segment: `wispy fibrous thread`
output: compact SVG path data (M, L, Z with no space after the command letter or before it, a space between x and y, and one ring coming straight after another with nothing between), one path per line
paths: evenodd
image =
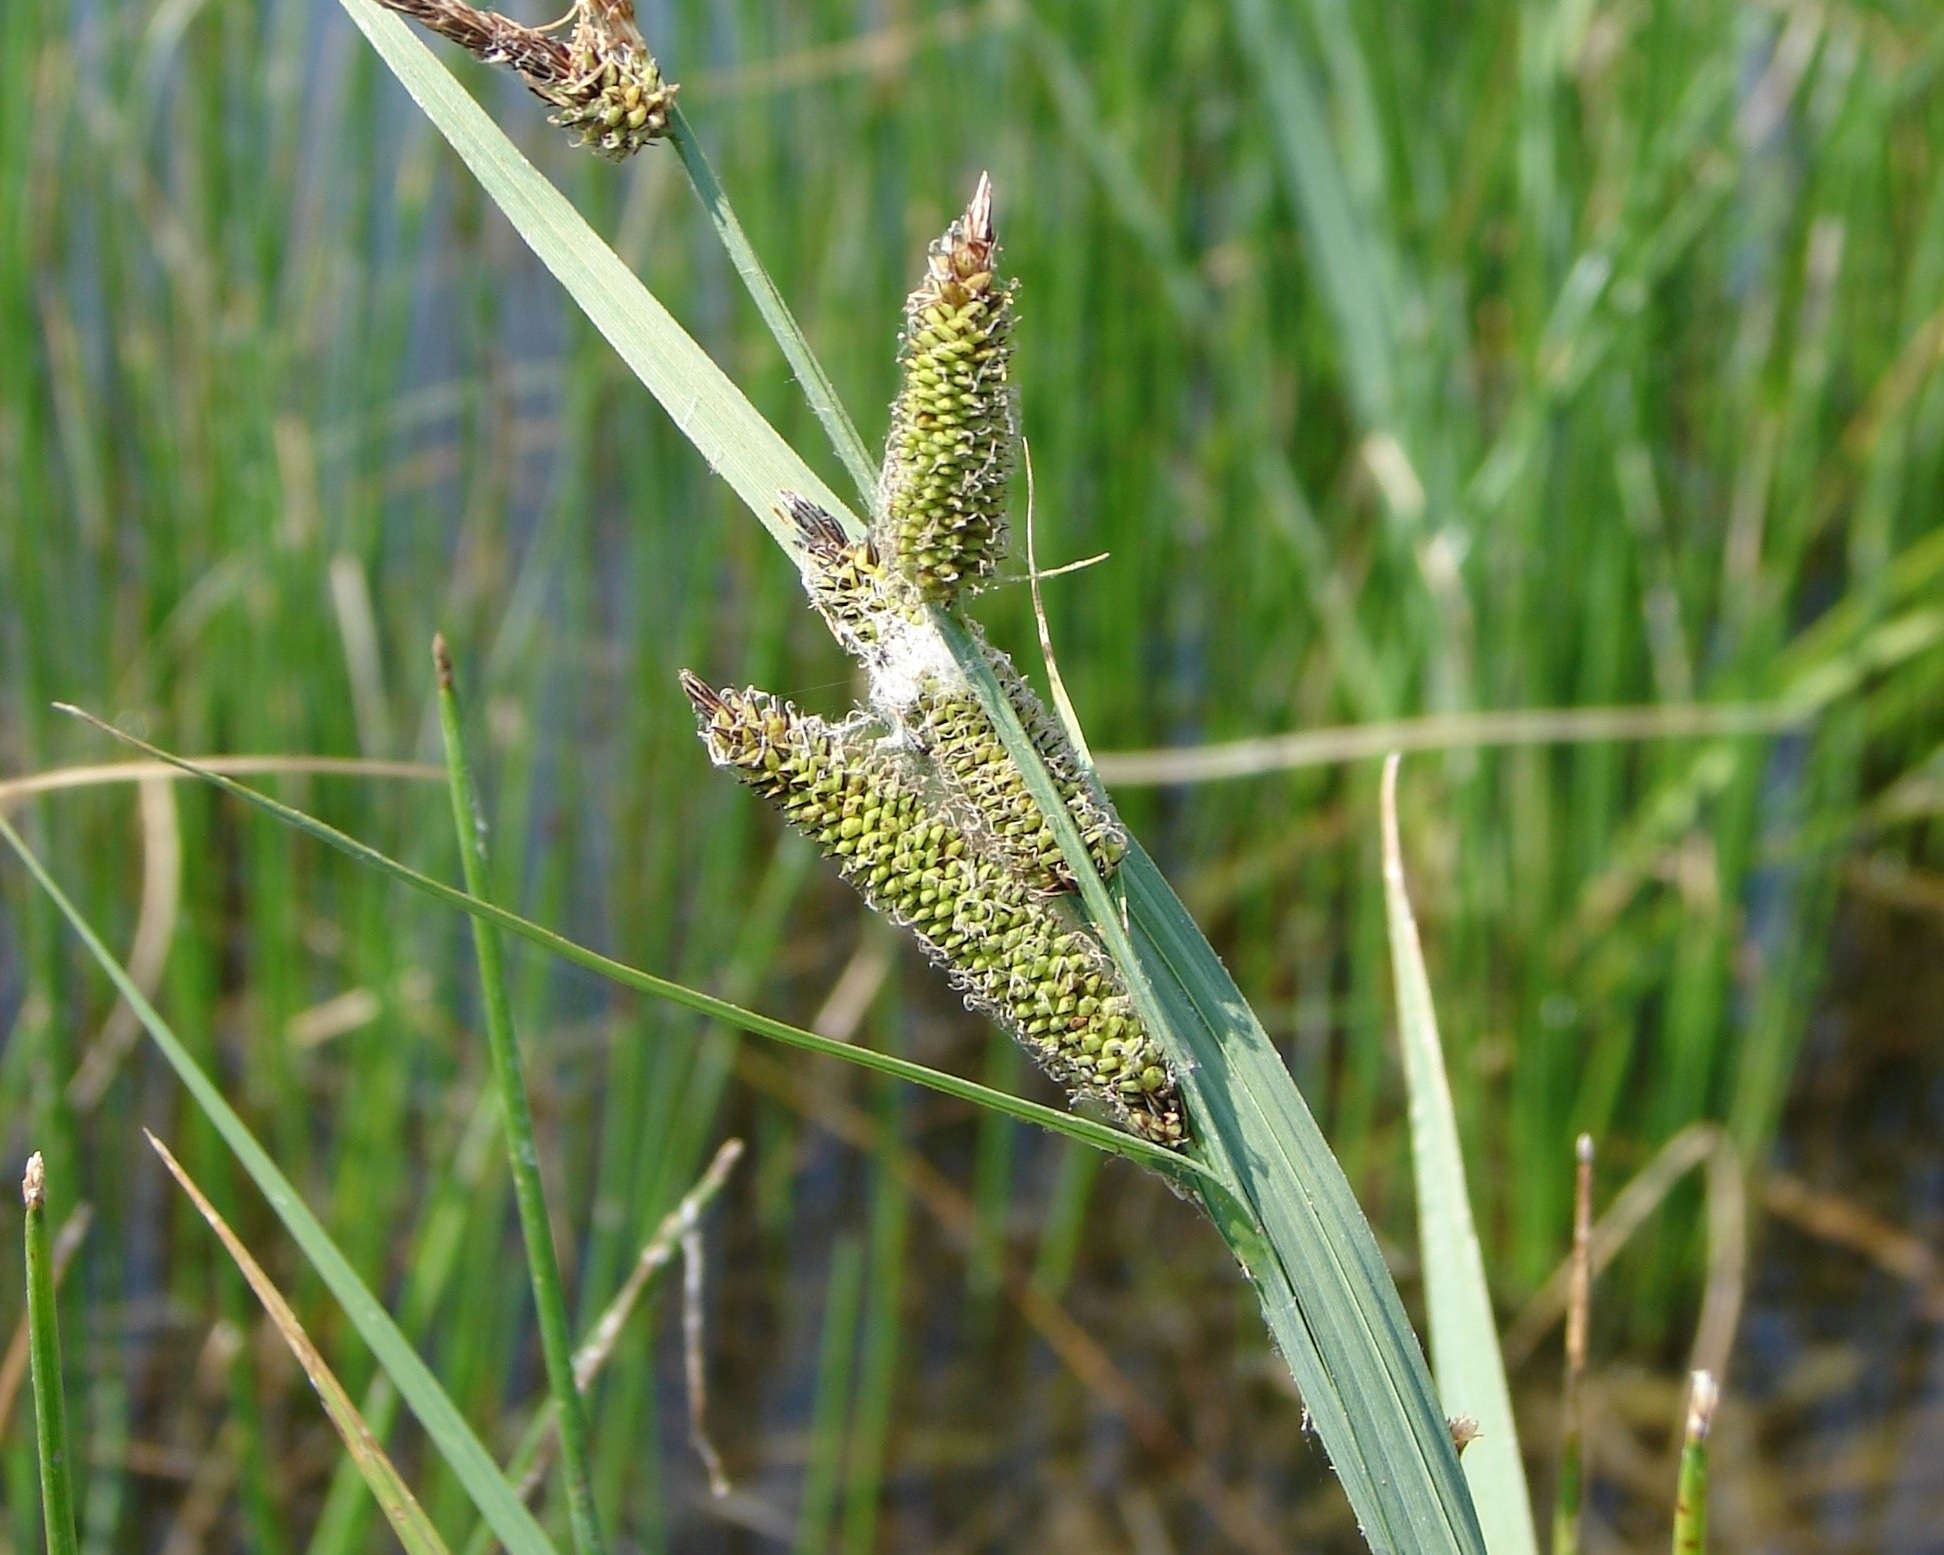
M614 161L623 160L666 133L678 85L665 81L635 22L633 0L575 0L572 31L565 43L552 35L553 28L530 28L498 13L474 8L458 0L379 0L383 4L461 46L487 64L510 66L534 93L558 109L550 121L572 131L579 143Z
M686 672L681 680L701 719L701 733L712 759L779 807L787 821L839 864L840 872L873 908L908 930L965 996L967 1004L1006 1025L1058 1084L1105 1104L1122 1126L1163 1145L1180 1145L1187 1135L1174 1076L1134 1009L1113 961L1095 939L978 846L931 795L925 764L861 718L833 726L757 689L717 690Z

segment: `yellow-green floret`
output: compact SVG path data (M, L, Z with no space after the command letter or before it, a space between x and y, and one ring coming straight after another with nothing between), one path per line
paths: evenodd
M634 20L632 0L582 0L576 25L567 47L574 74L552 98L560 108L551 121L575 133L579 143L611 160L622 161L666 134L677 87L665 81Z
M886 633L898 623L916 620L920 607L915 593L886 567L872 538L850 540L833 515L794 492L781 491L777 510L795 526L806 590L812 603L840 643L869 666Z
M633 0L576 0L571 13L576 24L566 43L554 36L554 28L530 28L498 13L475 8L461 0L381 0L388 8L410 17L470 51L485 64L510 66L534 93L558 109L551 121L572 131L577 142L612 160L621 161L667 133L678 86L665 81L635 21Z

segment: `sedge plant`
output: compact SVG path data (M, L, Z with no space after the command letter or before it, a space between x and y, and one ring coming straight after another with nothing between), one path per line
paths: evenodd
M931 589L912 616L919 658L957 669L1055 836L1093 932L1125 982L1135 1015L1156 1037L1185 1094L1188 1124L1205 1165L1247 1207L1253 1226L1217 1218L1263 1299L1264 1310L1368 1538L1393 1551L1480 1549L1477 1521L1441 1411L1394 1286L1341 1171L1263 1030L1158 872L1131 838L1111 897L1051 776L970 628ZM793 526L776 508L786 491L812 501L855 543L868 529L771 429L557 193L508 147L501 133L421 46L375 5L349 0L348 9L509 217L653 391L676 411L683 430L773 534L790 544Z

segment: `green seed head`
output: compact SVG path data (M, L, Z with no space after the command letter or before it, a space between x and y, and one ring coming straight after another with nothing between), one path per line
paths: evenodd
M982 176L971 204L929 252L926 276L907 301L901 357L903 372L881 479L878 539L889 565L927 600L949 604L965 582L991 575L1004 553L1006 491L1015 458L1017 431L1009 374L1012 288L995 274L998 245L992 220L990 180Z
M963 824L1037 892L1066 891L1077 885L1053 831L977 697L955 677L934 676L920 682L916 703L906 718L915 741L931 759L950 803L959 811ZM976 634L980 647L1067 808L1100 875L1110 879L1126 849L1125 834L1102 790L1074 751L1063 730L1009 658Z
M634 20L633 0L577 0L575 29L567 46L571 69L567 78L541 93L560 107L551 122L575 132L578 142L610 160L622 161L666 134L678 86L665 82Z
M818 845L873 908L908 930L973 1007L1004 1024L1071 1093L1099 1102L1126 1127L1164 1145L1178 1145L1188 1138L1179 1099L1166 1061L1134 1012L1114 964L1098 941L1020 879L1006 864L975 846L933 795L923 762L860 720L832 726L757 688L717 690L685 671L681 683L696 708L710 757L776 805L790 824Z

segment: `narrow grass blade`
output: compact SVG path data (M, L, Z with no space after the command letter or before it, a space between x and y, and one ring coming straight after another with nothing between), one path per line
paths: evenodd
M1256 1243L1230 1241L1251 1276L1266 1319L1373 1549L1391 1552L1485 1549L1477 1518L1422 1355L1376 1241L1341 1169L1270 1039L1193 920L1138 842L1120 868L1134 940L1174 1018L1170 1033L1202 1150L1212 1168L1227 1175L1261 1222Z
M771 333L784 352L800 386L867 509L875 503L876 471L868 452L819 359L810 348L784 298L760 262L679 104L671 110L669 137L725 251Z
M608 1360L624 1326L656 1273L672 1258L726 1182L744 1147L738 1138L723 1142L705 1173L661 1223L637 1256L636 1265L573 1356L574 1385L584 1394ZM536 1415L508 1463L506 1475L516 1483L520 1496L529 1499L538 1490L558 1441L556 1409L550 1400ZM464 1555L487 1555L494 1546L490 1528L481 1523L466 1543Z
M575 1378L561 1276L541 1177L530 1104L513 1025L496 929L476 916L471 921L492 1064L553 1406L556 1413L574 1543L580 1555L601 1555L604 1548L589 1473L586 1420ZM487 899L483 817L472 780L449 651L441 635L433 643L437 698L449 776L449 788L466 892L476 899Z
M0 1363L0 1441L4 1441L21 1384L27 1377L30 1362L31 1326L29 1314L23 1313ZM58 1294L71 1263L92 1224L94 1212L90 1204L83 1202L72 1210L52 1240L52 1286Z
M72 1462L70 1455L51 1246L47 1227L45 1172L43 1157L37 1151L27 1162L22 1188L25 1211L25 1265L32 1376L44 1522L49 1555L75 1555L77 1545L73 1503Z
M1779 732L1812 723L1814 710L1791 701L1778 703L1534 709L1452 714L1342 726L1188 747L1102 753L1097 764L1102 779L1116 787L1186 785L1347 763L1399 752L1410 752L1695 738Z
M413 1555L447 1555L447 1547L299 1321L297 1315L236 1234L162 1142L146 1129L144 1134L173 1177L222 1242L309 1379L348 1452L403 1545Z
M1536 1530L1480 1247L1468 1198L1465 1169L1433 1001L1404 874L1396 807L1398 755L1387 759L1381 784L1384 886L1409 1103L1409 1115L1433 1364L1446 1412L1476 1419L1481 1432L1463 1456L1463 1467L1491 1555L1537 1555Z
M514 1493L447 1395L324 1228L227 1101L12 826L0 818L0 838L11 847L139 1018L190 1094L236 1156L395 1383L434 1444L512 1555L557 1555L554 1546Z
M708 462L789 551L790 533L772 511L780 490L795 490L840 518L851 512L763 418L730 379L628 269L559 191L536 171L424 44L399 19L368 0L340 0L351 18L536 253Z
M984 1107L991 1108L1153 1168L1194 1192L1213 1193L1227 1219L1247 1218L1222 1181L1197 1162L1100 1123L1015 1097L874 1049L827 1038L621 963L504 909L427 876L308 815L116 729L80 709L59 706L127 745L206 781L237 798L427 896L474 916L616 983L716 1019L731 1027L862 1067Z
M430 764L350 758L287 756L211 756L194 758L201 766L233 776L281 774L290 775L337 775L420 781L444 781L444 769ZM113 783L139 783L155 778L181 778L181 771L161 762L123 762L58 768L0 782L0 814L9 811L21 801L35 795Z
M482 1086L475 1096L468 1119L438 1176L406 1246L409 1272L398 1302L400 1327L415 1343L427 1333L458 1268L465 1229L486 1176L486 1168L497 1127L497 1094ZM304 1555L354 1555L365 1548L369 1501L357 1470L346 1460L335 1474ZM398 1394L389 1377L381 1370L372 1376L360 1403L360 1412L381 1441L388 1439L397 1417Z
M1708 1439L1719 1392L1711 1374L1700 1370L1693 1374L1678 1481L1672 1546L1674 1555L1704 1555L1707 1547Z

